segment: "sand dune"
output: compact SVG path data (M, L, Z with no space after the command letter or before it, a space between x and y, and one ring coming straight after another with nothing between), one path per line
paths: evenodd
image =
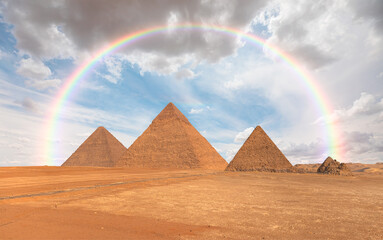
M67 167L17 167L13 168L0 168L0 239L243 239L383 239L383 224L381 220L383 213L383 175L371 174L362 174L354 176L332 176L316 174L205 171L195 170L175 170L171 171L137 170L117 168Z

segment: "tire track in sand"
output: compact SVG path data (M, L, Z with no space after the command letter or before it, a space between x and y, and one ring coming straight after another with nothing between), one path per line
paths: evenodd
M162 180L173 179L177 179L193 177L202 176L212 175L216 175L218 173L208 173L206 174L198 174L183 176L166 177L160 178L154 178L135 180L105 184L96 185L90 186L73 188L67 189L59 190L44 192L28 194L17 195L13 196L6 196L0 197L0 201L3 200L26 198L53 195L63 193L78 191L87 190L98 188L129 184L146 182Z

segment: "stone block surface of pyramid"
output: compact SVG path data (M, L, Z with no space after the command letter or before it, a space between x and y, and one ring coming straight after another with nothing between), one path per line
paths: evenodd
M226 171L257 171L280 172L288 172L293 171L293 166L260 126L257 126L251 134L237 153L226 169Z
M317 170L318 173L326 174L335 175L352 176L353 175L351 171L347 166L345 163L341 163L336 160L332 159L331 157L327 157L326 159Z
M142 133L123 155L117 165L134 168L175 169L205 169L224 170L228 164L201 134L192 126L188 120L173 103L169 103L158 115L152 122L148 128Z
M107 130L103 127L99 127L94 131L66 161L61 166L84 166L107 167L115 167L116 163L121 156L127 149Z

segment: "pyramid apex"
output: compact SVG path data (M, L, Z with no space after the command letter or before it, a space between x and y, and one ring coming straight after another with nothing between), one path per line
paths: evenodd
M179 109L171 102L169 102L163 110L167 109L170 110L178 110L179 112Z
M169 102L165 108L161 111L153 121L153 122L163 120L172 120L177 119L182 121L188 124L190 124L188 120L178 108L171 102Z
M100 126L91 134L94 135L92 134L98 135L108 133L106 134L110 133L109 134L111 133L105 128L106 127Z
M267 133L264 130L260 125L257 125L252 132L249 137L249 138L252 137L259 135L266 135L268 137Z
M262 127L259 125L257 125L255 129L264 131Z
M177 109L177 110L179 109L175 106L176 105L171 102L169 102L165 107L163 110L168 109Z

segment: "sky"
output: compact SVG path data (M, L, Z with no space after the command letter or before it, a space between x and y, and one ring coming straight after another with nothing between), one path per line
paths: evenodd
M335 144L341 162L375 163L383 161L383 13L383 1L365 0L289 1L218 0L184 1L62 0L58 1L0 0L0 166L61 165L98 126L104 126L127 147L146 129L154 118L169 102L173 102L208 141L229 162L255 127L259 124L293 164L322 162L327 156L330 143L325 131L330 125L338 134ZM58 127L54 135L47 136L47 119L57 95L73 72L103 48L125 35L156 26L170 26L168 30L125 46L105 56L79 80L58 116ZM265 46L255 44L239 36L224 34L209 30L177 30L170 27L184 23L194 23L207 26L214 25L231 28L260 37L298 62L296 67L307 72L322 91L331 111L326 113L318 109L321 99L316 99L296 70ZM52 142L52 154L48 163L43 149Z

